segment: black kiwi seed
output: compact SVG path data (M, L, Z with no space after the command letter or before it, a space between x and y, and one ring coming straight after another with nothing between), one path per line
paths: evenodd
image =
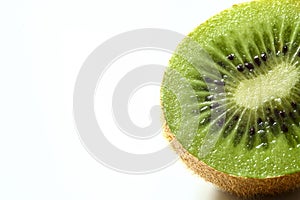
M214 80L214 82L217 86L218 85L224 86L226 84L222 81L218 80Z
M213 102L210 106L211 109L217 108L219 105L220 107L219 103L215 102L214 104Z
M249 130L249 134L250 136L254 136L255 132L255 128L253 127L252 126Z
M281 127L281 129L284 133L288 132L288 128L284 123Z
M241 64L240 63L237 67L237 70L241 72L245 71L244 70L244 66Z
M244 136L245 130L244 132L245 128L242 124L237 130L236 134L234 138L234 142L233 140L234 144L235 148L241 141L243 134Z
M291 102L291 105L293 109L297 109L297 104L295 102Z
M284 118L286 115L284 110L280 110L279 113L280 117Z
M234 60L235 56L234 54L231 54L226 57L230 60Z
M266 53L263 53L262 52L261 57L263 61L267 61L267 57Z
M218 126L221 127L224 125L225 121L226 120L222 118L218 120L217 123Z
M254 59L255 63L259 66L261 65L261 60L260 62L259 56L255 56Z
M218 65L224 68L225 67L227 66L222 62L218 62Z
M296 114L294 112L290 112L289 115L290 119L291 117L294 122L297 120Z
M213 80L211 78L205 77L204 79L206 83L213 83Z
M274 112L275 116L277 117L281 116L279 114L279 110L276 108L275 107Z
M259 125L263 122L261 118L258 118L257 123L258 125L259 123Z
M245 65L245 67L249 69L250 71L254 69L254 68L253 64L249 63L246 62Z
M282 51L285 55L288 51L288 46L285 45L282 50Z
M238 121L239 117L239 115L235 115L233 119L234 121Z
M275 121L271 116L269 119L269 121L270 125L274 125Z
M300 58L300 52L299 50L298 55Z

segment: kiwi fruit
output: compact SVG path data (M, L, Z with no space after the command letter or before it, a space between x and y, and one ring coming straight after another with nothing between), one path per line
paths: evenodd
M267 195L276 194L299 188L300 184L300 55L300 2L296 0L257 0L236 5L214 16L199 26L180 43L173 55L165 72L161 88L161 103L165 120L164 133L174 149L180 156L187 166L206 180L213 183L223 190L240 196Z

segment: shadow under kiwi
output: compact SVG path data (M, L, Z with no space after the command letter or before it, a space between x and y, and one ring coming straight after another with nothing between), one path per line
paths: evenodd
M267 195L259 195L251 197L246 198L244 197L242 198L220 190L219 189L215 189L214 195L212 198L212 200L299 200L300 198L300 189L280 194L280 195L273 196Z

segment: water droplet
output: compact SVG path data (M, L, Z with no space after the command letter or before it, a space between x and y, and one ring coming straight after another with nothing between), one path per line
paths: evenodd
M257 149L261 148L267 145L266 143L261 143L260 145L256 146Z
M271 158L269 157L268 157L263 160L266 161L267 161Z
M279 103L283 102L282 101L281 98L276 98L275 101Z

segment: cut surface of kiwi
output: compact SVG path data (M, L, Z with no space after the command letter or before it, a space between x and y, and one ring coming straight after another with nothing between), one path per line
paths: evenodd
M201 175L209 168L212 175L204 175L204 178L219 185L225 190L242 195L248 195L260 193L271 194L299 187L300 181L300 114L300 2L293 0L259 0L237 5L214 16L191 32L179 45L171 59L164 76L161 91L161 102L166 123L165 132L169 139L175 143L174 148L181 156L188 166ZM244 182L255 189L247 189L246 185L241 188L238 184Z

